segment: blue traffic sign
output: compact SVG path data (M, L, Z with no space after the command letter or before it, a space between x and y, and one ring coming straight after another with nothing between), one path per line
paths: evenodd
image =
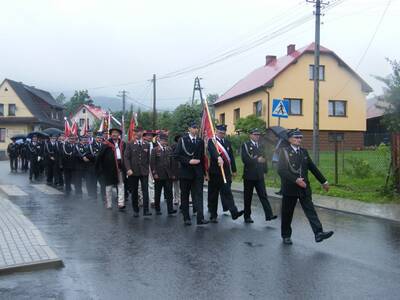
M277 99L273 99L272 112L272 116L275 117L284 118L288 118L289 105L289 101L287 100Z

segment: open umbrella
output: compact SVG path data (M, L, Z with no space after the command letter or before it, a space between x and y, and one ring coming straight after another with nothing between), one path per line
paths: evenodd
M48 135L58 135L62 133L63 133L63 131L57 128L48 128L42 131L42 132L46 133Z
M13 136L12 135L11 139L14 140L26 139L26 135L22 134L18 134Z
M287 129L283 127L279 126L273 126L269 128L268 128L277 138L287 140Z
M50 136L46 133L37 131L32 131L34 132L30 132L27 136L27 138L32 139L33 134L34 135L37 135L38 137L45 138Z

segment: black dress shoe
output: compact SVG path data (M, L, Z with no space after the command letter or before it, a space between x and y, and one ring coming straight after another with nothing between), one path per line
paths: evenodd
M153 214L151 212L147 211L143 213L143 216L150 216Z
M212 219L211 217L209 222L211 223L215 223L214 224L218 223L218 222L217 218L212 217Z
M121 211L125 211L126 207L125 204L124 206L120 206L117 208Z
M290 237L286 238L283 238L283 244L288 245L292 245L293 243Z
M209 221L203 219L203 220L198 221L197 224L198 225L204 225L209 223Z
M245 218L244 222L247 223L254 223L253 219L250 217L246 218Z
M193 224L192 223L191 220L185 220L184 223L185 226L189 226Z
M266 221L270 221L278 218L277 217L276 215L273 215L269 217L266 217Z
M156 211L156 215L162 215L162 212L160 211Z
M318 242L322 242L322 241L331 237L334 233L333 231L329 231L327 232L320 232L315 235L315 240L318 244Z
M172 210L168 212L168 215L173 215L177 213L177 210Z
M232 219L235 220L242 216L244 213L244 211L242 210L240 211L238 211L232 214Z
M139 218L139 212L134 212L133 215L133 217L137 218L138 216Z

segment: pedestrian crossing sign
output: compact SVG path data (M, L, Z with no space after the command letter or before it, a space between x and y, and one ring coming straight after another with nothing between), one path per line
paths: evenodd
M272 112L272 116L275 117L284 118L288 118L289 105L289 101L287 100L277 99L273 99Z

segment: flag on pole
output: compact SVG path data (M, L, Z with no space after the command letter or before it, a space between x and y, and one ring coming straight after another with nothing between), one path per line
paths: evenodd
M78 125L75 120L74 120L71 127L71 133L76 136L78 135Z
M132 113L132 117L131 118L129 127L128 132L128 141L131 141L134 137L134 130L137 124L137 113Z
M65 137L68 137L69 136L71 132L71 128L68 120L67 117L64 117L64 133Z
M207 101L206 100L202 103L204 103L203 107L203 111L201 123L201 136L203 139L205 143L205 147L207 147L209 138L213 140L212 141L218 152L223 158L225 162L225 160L224 156L221 151L222 145L219 147L215 137L214 125L213 124L209 110ZM224 182L225 183L227 183L225 173L223 167L224 166L220 166L221 172ZM205 167L207 173L208 171L209 166L208 162L208 158L205 154ZM226 156L229 157L229 155ZM229 161L230 163L230 158Z

